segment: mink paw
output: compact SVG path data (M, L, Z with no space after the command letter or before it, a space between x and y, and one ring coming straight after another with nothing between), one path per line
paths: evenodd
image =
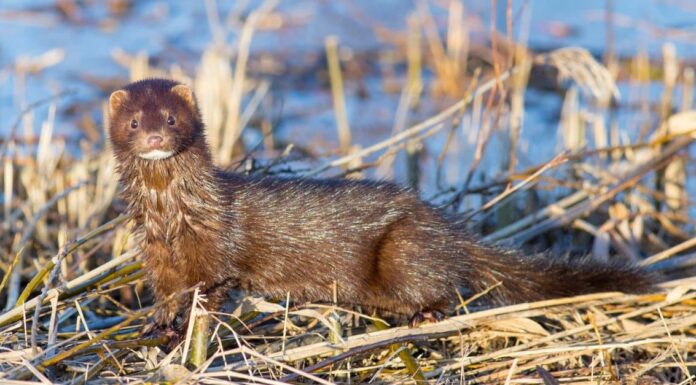
M146 325L142 328L141 336L148 339L155 339L163 337L166 337L167 339L166 345L161 347L167 352L171 352L177 346L181 339L180 334L177 330L170 326L166 325L161 325L153 322Z
M425 322L429 322L434 323L442 321L445 317L443 313L437 310L431 311L420 311L416 313L410 318L409 323L409 328L414 328Z

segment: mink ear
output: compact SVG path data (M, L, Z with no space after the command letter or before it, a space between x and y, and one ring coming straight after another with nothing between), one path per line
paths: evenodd
M117 90L111 94L109 99L109 103L110 115L114 115L117 110L122 107L124 103L128 100L128 92L124 90Z
M193 92L190 87L180 84L171 88L171 92L183 99L190 107L195 108L196 104L195 99Z

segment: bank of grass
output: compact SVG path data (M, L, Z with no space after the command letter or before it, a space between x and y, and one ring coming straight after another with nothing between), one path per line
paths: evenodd
M591 250L597 259L621 258L660 272L665 281L655 293L637 296L603 293L489 309L472 307L472 298L463 298L445 321L412 329L383 322L374 315L327 304L300 304L237 298L238 307L230 314L193 313L213 326L211 336L193 328L175 350L167 354L157 348L166 338L145 338L139 334L153 310L139 256L129 236L129 219L123 216L113 158L102 132L79 143L79 155L70 149L76 145L53 134L56 95L27 106L2 144L3 213L0 234L2 280L0 298L5 310L0 315L0 383L136 383L162 381L188 383L424 383L692 383L696 337L696 278L685 278L693 264L696 244L686 187L690 174L688 149L696 136L696 116L688 91L673 101L675 85L693 88L693 74L675 72L679 67L667 47L662 66L664 93L658 106L647 104L646 124L637 139L621 136L627 129L609 118L618 91L614 79L619 75L641 87L651 69L645 57L635 58L631 67L609 60L606 67L582 49L572 47L536 54L494 32L488 46L473 50L455 1L451 4L447 38L441 40L428 9L418 8L397 50L407 73L400 81L401 98L391 136L362 148L352 143L336 39L327 37L328 81L332 92L339 139L335 153L319 156L296 151L292 143L277 147L270 119L259 118L261 106L272 86L268 80L251 76L247 70L250 42L257 24L271 9L264 6L245 19L237 52L218 44L203 53L197 73L186 73L179 68L152 68L146 56L114 55L128 69L131 80L152 76L169 76L193 86L208 127L208 138L219 163L246 172L282 172L314 177L328 176L363 177L392 168L398 154L405 153L407 178L417 186L420 174L443 172L463 119L476 131L472 161L455 186L437 187L436 202L469 218L487 241L561 249ZM554 158L535 161L533 167L520 168L518 157L535 158L518 147L531 70L554 73L568 90L560 112L563 147ZM503 136L509 153L497 153L501 172L480 168L494 134ZM38 138L20 134L39 104L51 105ZM410 113L426 98L449 104L424 120L412 122ZM264 137L256 147L241 142L242 130L253 124ZM473 210L457 210L470 197L479 202ZM426 169L419 160L429 152L435 166ZM430 137L445 136L444 147L433 148ZM541 199L531 210L519 203L532 198ZM194 288L179 295L193 295L198 303L204 301Z

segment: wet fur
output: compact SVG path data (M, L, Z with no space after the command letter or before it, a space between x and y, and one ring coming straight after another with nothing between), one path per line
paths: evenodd
M369 181L284 179L224 172L213 165L197 108L169 90L178 83L165 80L145 80L124 87L129 98L111 111L110 134L129 211L136 223L135 232L144 255L148 278L158 301L201 282L209 300L207 307L215 311L223 303L230 288L237 287L262 295L283 298L288 292L294 301L332 302L335 287L339 303L361 305L407 315L423 311L444 310L455 296L455 290L462 286L476 293L501 282L489 295L497 303L513 303L602 291L642 292L651 289L651 277L634 266L617 263L603 264L589 258L568 260L541 256L526 256L514 250L483 244L460 224L419 199L413 192L389 183ZM175 155L166 159L153 161L139 158L133 152L142 136L126 128L133 113L150 120L141 129L161 132L172 137ZM157 318L159 325L171 325L177 313L187 308L185 300L171 303ZM169 128L161 122L163 109L180 115L181 127Z

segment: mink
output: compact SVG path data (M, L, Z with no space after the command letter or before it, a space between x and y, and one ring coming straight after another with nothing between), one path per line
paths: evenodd
M215 311L223 304L230 289L237 288L268 297L285 298L287 292L295 302L330 302L336 299L339 304L354 305L412 317L412 323L427 319L439 319L462 287L476 293L494 287L487 295L494 303L507 304L606 291L638 293L652 289L652 275L625 261L601 262L589 258L557 258L547 255L526 255L515 249L483 243L459 221L420 199L414 192L389 182L362 180L286 178L238 174L216 167L206 142L204 125L192 91L188 86L166 79L149 79L132 83L113 93L109 100L109 133L129 213L135 222L134 231L143 255L147 277L157 303L166 303L154 318L157 325L172 328L176 318L191 305L182 300L168 300L173 294L199 284L207 298L206 308Z

